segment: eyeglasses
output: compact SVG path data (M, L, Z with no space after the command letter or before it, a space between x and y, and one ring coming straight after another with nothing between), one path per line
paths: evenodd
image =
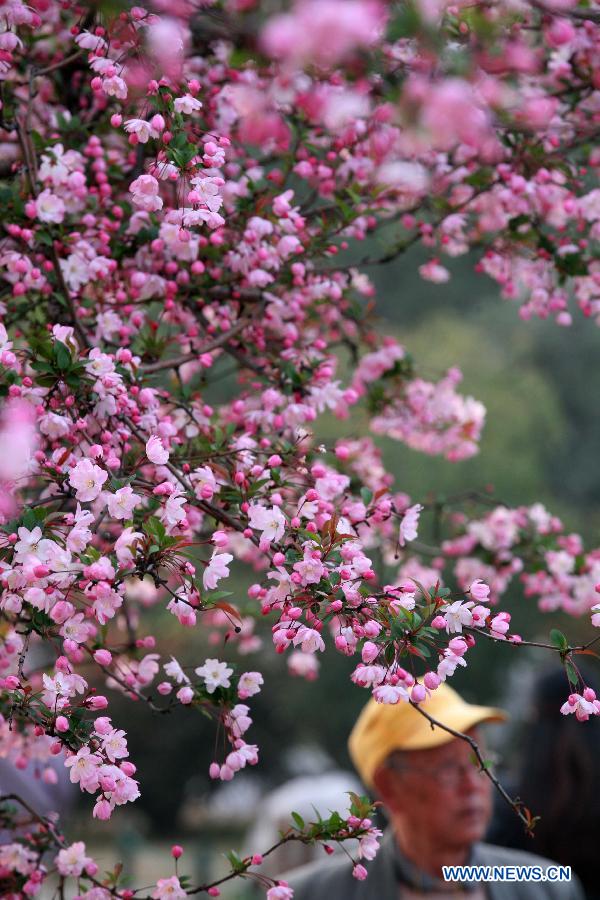
M458 787L465 776L475 774L484 776L484 771L477 760L462 763L449 761L436 766L421 766L411 765L399 760L391 759L387 764L397 772L413 772L418 773L435 781L442 787L453 788ZM498 765L500 758L497 754L486 752L483 757L487 769Z

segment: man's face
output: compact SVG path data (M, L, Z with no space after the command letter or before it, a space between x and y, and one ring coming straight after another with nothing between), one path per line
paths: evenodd
M480 840L485 833L492 812L492 787L489 779L472 760L473 752L469 744L461 739L454 739L439 747L402 753L398 767L386 767L378 772L377 784L382 800L394 816L406 821L407 827L415 833L427 834L431 841L442 846L464 846ZM486 753L476 729L472 729L468 734L475 738L485 759Z

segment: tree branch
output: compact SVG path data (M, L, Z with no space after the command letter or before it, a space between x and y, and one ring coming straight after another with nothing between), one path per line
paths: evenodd
M138 369L144 374L149 374L171 368L175 368L188 362L196 361L200 355L223 346L237 334L253 321L253 317L247 317L242 319L238 320L232 328L210 341L204 346L194 351L175 357L153 363L141 365Z
M471 736L456 730L442 723L427 712L418 704L409 699L409 703L423 716L430 722L432 729L438 727L450 734L455 738L461 739L470 745L475 755L480 767L480 771L484 773L489 779L495 788L505 801L515 812L524 825L530 835L532 831L532 826L531 819L522 811L522 804L518 799L513 799L502 785L498 779L486 764L478 744Z

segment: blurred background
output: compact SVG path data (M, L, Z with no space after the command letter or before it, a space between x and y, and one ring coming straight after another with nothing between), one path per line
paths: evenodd
M508 504L529 504L538 500L563 519L566 528L581 532L589 546L597 546L600 520L600 420L596 404L600 393L599 330L579 315L568 330L542 321L521 322L517 305L500 299L493 283L473 272L473 257L444 261L454 276L448 284L436 285L421 280L416 269L427 258L415 248L391 264L367 268L377 290L376 312L381 330L397 337L410 351L422 376L433 379L455 364L465 373L461 391L485 403L488 415L479 455L460 464L424 456L386 438L376 438L397 488L410 494L414 501L493 485L495 497ZM168 849L176 841L186 848L178 870L205 881L226 869L223 851L261 852L277 840L277 828L287 825L292 808L310 819L313 804L323 813L346 806L345 790L359 789L347 754L346 738L368 694L348 681L356 662L332 651L323 655L318 680L288 675L285 658L273 653L268 634L262 647L242 658L244 668L263 672L265 687L251 702L254 724L246 737L260 746L260 763L225 785L208 780L208 767L213 757L213 724L193 711L181 707L165 721L140 704L116 697L111 698L112 719L127 730L143 793L131 809L119 809L110 822L91 824L89 797L76 795L67 833L84 840L105 869L122 860L136 887L172 872ZM504 772L510 783L518 785L522 737L530 723L529 703L535 680L545 671L549 656L543 652L482 642L469 653L469 668L459 671L451 683L471 701L500 704L510 710L511 723L495 727L491 740L504 757ZM173 653L182 664L200 665L207 655L236 660L237 651L221 644L208 646L201 627L184 630L173 617L157 608L148 612L162 651ZM550 628L559 627L575 641L589 637L589 623L537 612L535 603L524 598L516 580L501 605L512 613L512 629L531 639L547 640ZM366 419L343 421L323 416L317 432L322 440L366 434ZM257 575L244 570L235 574L233 602L246 603L246 589ZM296 848L273 864L282 871L305 858ZM558 710L568 692L565 678L551 716L555 726L563 719ZM223 893L226 898L253 896L251 886L236 885ZM214 386L214 399L226 396L232 385L227 375ZM360 258L378 247L360 245ZM590 658L591 677L598 677L596 660Z

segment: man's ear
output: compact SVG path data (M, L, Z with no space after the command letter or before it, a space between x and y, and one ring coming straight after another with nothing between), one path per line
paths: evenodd
M399 811L402 807L402 792L400 788L400 778L397 772L390 768L382 764L375 772L373 776L373 781L377 792L384 804L389 810L394 812Z

